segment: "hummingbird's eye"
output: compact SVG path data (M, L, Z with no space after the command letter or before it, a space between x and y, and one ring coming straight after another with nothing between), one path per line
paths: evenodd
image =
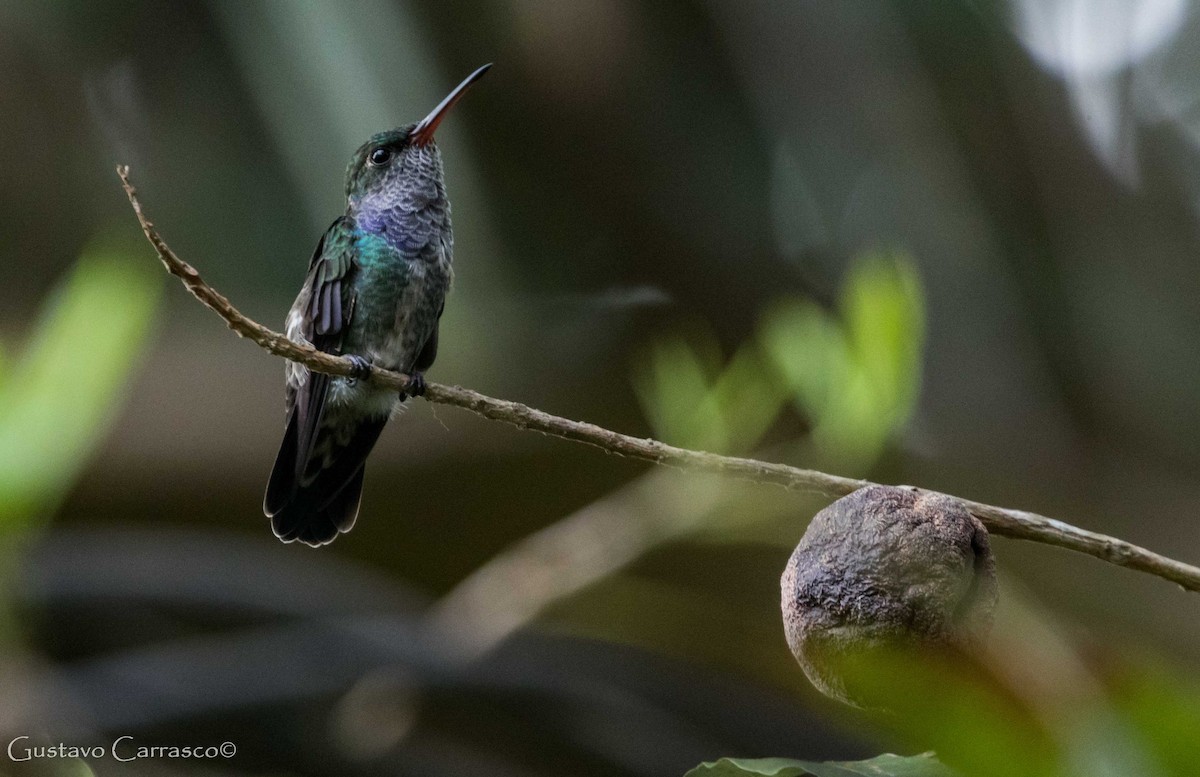
M385 147L380 147L372 151L369 156L370 163L375 166L381 166L385 165L391 160L392 154L391 150Z

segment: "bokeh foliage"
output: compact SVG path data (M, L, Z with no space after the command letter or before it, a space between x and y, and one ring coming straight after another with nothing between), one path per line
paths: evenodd
M643 407L657 435L674 444L726 453L746 453L759 444L785 407L792 406L811 426L811 440L819 460L839 463L857 472L869 467L910 418L919 393L924 339L924 298L913 262L902 252L870 252L857 257L847 274L837 308L831 311L805 299L780 301L768 309L760 320L756 335L738 348L725 364L712 337L675 337L656 342L636 383Z
M0 363L0 532L11 535L30 526L31 520L50 516L104 437L118 410L131 373L148 342L163 280L151 262L118 243L95 241L45 301L19 354Z
M885 754L865 761L855 762L834 762L818 763L788 759L726 759L704 764L688 772L684 777L804 777L808 776L815 777L956 777L954 772L938 763L932 754L907 757Z

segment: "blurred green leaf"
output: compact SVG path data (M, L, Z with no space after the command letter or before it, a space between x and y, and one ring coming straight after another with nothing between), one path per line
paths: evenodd
M152 264L110 249L98 248L88 251L45 303L23 353L9 367L0 390L0 532L22 528L33 515L51 510L74 479L105 432L135 359L143 351L162 283Z
M924 331L924 304L919 280L908 257L883 252L863 255L851 267L836 316L807 301L793 301L776 306L763 317L757 338L744 344L724 366L715 340L709 335L668 339L655 343L634 385L656 435L673 444L727 453L745 453L758 445L789 400L813 423L812 438L823 454L848 466L866 467L910 418L919 390Z
M787 398L785 392L771 380L770 371L755 344L751 343L740 348L713 386L714 401L723 422L727 450L734 452L747 452L756 446L782 411Z
M760 339L773 364L783 377L786 387L800 408L811 417L820 417L836 399L836 391L846 383L852 369L848 346L842 327L815 304L807 302L793 302L779 305L767 313L760 327Z
M924 337L924 301L919 279L909 258L901 254L878 253L865 256L854 265L843 295L842 307L851 343L861 369L869 378L882 409L898 422L906 421L919 386L917 379Z
M1113 700L1129 724L1140 734L1148 755L1166 775L1189 777L1200 772L1200 685L1192 679L1153 664L1130 670L1114 680Z
M935 749L941 760L971 777L1058 777L1061 773L1062 754L1060 744L1028 705L995 681L986 668L963 653L898 648L891 650L878 649L844 655L840 673L852 695L875 718L876 722L907 747Z
M639 375L635 385L645 412L656 434L664 439L678 444L712 450L724 449L726 442L724 426L720 419L715 397L710 390L712 366L706 363L700 350L678 337L654 343L649 355L647 371Z
M808 302L778 305L764 317L759 338L774 367L781 376L798 410L813 422L812 438L822 453L851 467L866 467L910 418L919 391L924 334L924 303L919 279L910 260L901 254L879 252L859 257L849 271L836 318Z
M676 337L654 344L647 360L649 366L638 374L635 385L644 410L657 436L673 444L720 452L746 452L754 446L778 416L786 400L786 395L776 383L755 344L748 344L739 349L725 367L721 367L719 349L711 336L697 336L688 341Z
M801 777L805 775L816 777L955 777L955 772L939 762L933 753L927 753L909 757L886 754L865 761L849 762L814 762L775 758L753 759L739 759L723 758L716 762L702 764L686 773L685 777Z

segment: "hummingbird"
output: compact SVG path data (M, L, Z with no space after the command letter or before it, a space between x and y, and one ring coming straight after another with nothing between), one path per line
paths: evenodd
M452 278L453 235L441 156L433 137L439 125L468 89L488 71L490 63L473 72L420 122L377 134L357 149L345 173L346 211L325 231L311 258L304 283L287 317L285 332L290 340L351 359L355 367L350 377L328 376L289 361L286 368L286 430L265 493L264 508L277 538L320 547L353 528L359 508L366 459L386 423L408 397L425 393L424 372L433 365L438 349L438 326ZM370 366L407 373L411 379L405 393L370 385Z

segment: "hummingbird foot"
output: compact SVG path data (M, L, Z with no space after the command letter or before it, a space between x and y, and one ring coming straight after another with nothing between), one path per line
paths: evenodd
M426 392L426 383L423 372L414 370L410 373L408 385L404 391L399 392L400 402L407 400L408 396L417 397L423 396Z
M370 376L372 364L369 360L359 355L351 354L345 357L352 362L351 372L349 376L349 382L352 386L359 380L365 380Z

